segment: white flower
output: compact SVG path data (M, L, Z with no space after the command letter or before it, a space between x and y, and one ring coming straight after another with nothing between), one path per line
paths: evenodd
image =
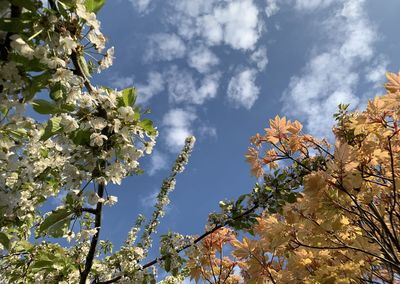
M67 114L62 114L61 122L60 123L63 127L64 131L67 133L69 133L79 128L79 124L77 123L76 119Z
M67 37L60 37L59 42L60 43L61 53L65 53L69 55L71 54L73 50L75 50L77 46L77 42L68 35Z
M11 48L21 55L30 59L33 59L34 54L34 50L17 34L15 34L10 37L11 41L12 40L10 44Z
M108 49L104 57L100 60L99 64L98 73L100 73L100 71L108 68L113 64L114 54L114 47L112 47Z
M95 228L91 229L81 230L80 235L80 239L83 240L87 239L91 237L96 234L98 230L96 229L98 228Z
M90 205L95 205L99 202L104 202L104 199L99 197L96 192L92 191L87 194L87 200Z
M100 24L98 20L97 21L96 16L95 14L91 12L92 13L87 12L85 6L82 4L77 4L76 9L76 11L77 15L85 20L86 20L87 24L91 26L94 30L99 30L100 28Z
M18 181L18 177L19 177L18 173L14 172L13 172L7 176L6 181L6 186L10 187L11 189Z
M101 130L105 128L107 126L107 122L104 118L98 117L96 117L90 120L90 122L91 126L95 129L97 130Z
M118 119L114 119L114 122L113 129L115 133L118 133L121 127L121 121Z
M75 237L75 233L72 231L68 231L66 235L62 236L65 237L68 242L72 242L70 241Z
M82 94L79 101L82 108L91 108L95 103L94 99L89 95L85 93L83 94Z
M114 196L108 196L107 200L103 203L106 204L110 204L108 205L112 206L118 202L118 197Z
M136 258L141 259L142 259L144 255L144 251L143 248L139 247L134 247L134 250L133 250L136 257Z
M60 58L56 57L51 57L49 58L45 57L41 59L40 62L47 65L52 69L56 69L58 67L64 67L66 66L66 62Z
M132 107L128 106L124 107L122 107L118 108L118 113L119 113L121 118L125 121L132 121L134 115L134 111L133 111Z
M155 141L153 140L149 142L145 142L144 147L145 145L144 150L146 154L151 154L153 149L155 145Z
M105 38L101 32L95 30L91 30L87 36L90 42L92 42L95 46L98 51L100 51L105 48L106 39Z
M106 174L109 178L114 184L121 184L122 178L124 178L127 172L126 171L126 170L122 164L118 162L116 162L108 167L106 171Z
M90 146L94 147L95 146L101 147L103 144L104 140L106 140L108 139L107 136L103 135L100 133L92 133L90 137Z

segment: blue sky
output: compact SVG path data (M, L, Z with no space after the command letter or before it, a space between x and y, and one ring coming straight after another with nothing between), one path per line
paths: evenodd
M154 154L142 162L147 174L126 179L120 187L109 186L109 194L120 196L118 204L106 210L102 237L115 241L118 246L124 239L138 213L151 213L155 196L186 136L192 134L198 138L195 149L186 171L178 177L176 189L171 196L172 202L159 230L160 235L170 230L186 234L201 234L210 211L218 210L218 202L225 198L232 199L250 190L255 181L244 158L251 136L267 127L268 120L278 114L300 120L305 126L306 131L318 136L331 136L332 117L338 103L350 103L355 108L361 108L369 98L381 93L385 70L398 71L400 64L398 27L399 21L400 1L396 0L196 0L109 0L99 14L103 31L108 38L110 46L116 46L114 66L95 78L98 84L121 88L133 85L138 88L139 100L143 106L151 108L150 118L154 120L160 132Z

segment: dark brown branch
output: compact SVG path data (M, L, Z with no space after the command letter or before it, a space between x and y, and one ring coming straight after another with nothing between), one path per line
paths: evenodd
M95 227L97 231L96 232L92 238L90 245L90 248L86 258L85 264L85 268L82 272L80 276L80 284L85 284L93 264L94 257L96 252L96 248L98 243L101 226L102 208L103 204L102 202L98 202L95 211ZM97 193L101 199L104 195L105 185L103 181L98 184L98 188Z
M92 214L96 214L97 212L95 208L81 208L82 213L83 212L87 212Z

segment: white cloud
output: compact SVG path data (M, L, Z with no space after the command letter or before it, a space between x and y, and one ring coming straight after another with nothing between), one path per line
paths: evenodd
M256 69L245 69L232 77L229 83L227 93L228 91L228 98L234 105L238 107L240 106L249 109L251 108L257 99L260 91L258 87L256 86L255 81L257 73Z
M186 50L185 44L181 38L175 34L171 33L172 34L164 33L160 33L158 34L154 34L149 37L149 44L145 59L150 60L164 60L169 61L175 59L184 57Z
M258 25L258 9L251 0L236 0L238 1L233 1L222 7L220 6L214 10L214 16L222 26L224 31L224 42L235 49L253 49L259 38Z
M367 81L374 84L375 86L380 87L385 81L385 73L386 73L389 62L384 58L380 58L369 67L367 68L365 76Z
M192 124L197 117L195 113L189 110L180 109L179 107L175 109L171 109L168 113L164 115L163 120L163 127L162 132L164 132L165 142L171 152L179 152L182 148L184 144L185 140L188 136L193 135Z
M159 190L156 190L152 192L145 196L140 198L141 205L146 208L154 207L157 201L157 197L159 192Z
M144 103L151 99L153 96L163 91L164 89L164 80L162 74L152 71L153 72L149 72L148 77L147 84L138 84L137 87L138 91L138 95L137 102L140 103Z
M148 12L151 1L152 0L130 0L130 1L135 9L140 13L146 13Z
M268 63L267 53L267 49L264 47L260 47L254 52L252 54L250 58L252 63L256 64L256 65L259 70L259 71L263 71Z
M132 77L126 76L128 77L120 76L115 75L117 76L112 76L110 84L114 87L119 89L123 89L128 87L132 87L134 84L134 78Z
M167 85L168 92L170 101L177 103L203 104L205 101L215 97L217 93L218 88L219 74L213 74L205 76L200 82L200 86L198 89L196 82L191 73L179 70L176 66L172 66L165 74Z
M330 136L333 123L332 115L337 109L337 103L349 103L355 108L361 101L355 92L361 79L358 73L365 63L370 63L374 53L373 46L377 39L372 25L368 20L364 12L363 1L346 0L331 17L319 25L324 27L326 35L337 35L324 48L318 47L324 44L319 42L315 54L306 65L302 74L291 78L289 86L283 96L284 106L283 112L304 120L309 131L316 136ZM328 5L328 1L309 1L307 5ZM305 5L306 1L296 1Z
M279 10L280 9L277 3L277 0L266 0L266 3L267 5L265 9L265 14L266 12L267 17L270 17L276 14Z
M207 126L204 125L199 128L199 133L200 137L216 137L217 135L217 131L215 127Z
M170 17L170 22L177 27L179 34L186 39L190 39L197 37L205 41L210 46L226 44L234 49L253 50L260 36L259 28L260 24L258 16L259 12L257 7L252 0L242 0L220 1L215 0L197 1L182 1L178 0L173 3L177 13Z
M307 11L311 11L316 9L320 9L328 7L330 5L335 2L340 2L337 0L295 0L295 8L299 10ZM352 1L356 2L359 0L354 0Z
M203 46L200 46L190 51L188 57L188 64L199 72L201 73L205 73L209 72L211 68L219 63L219 60L217 56L208 48Z
M151 176L155 174L155 173L159 171L167 168L167 159L166 155L163 154L156 150L154 150L151 156L150 165L150 169L149 167L148 174Z

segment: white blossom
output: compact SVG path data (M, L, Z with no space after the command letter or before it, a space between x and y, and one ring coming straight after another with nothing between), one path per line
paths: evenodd
M90 120L90 122L91 126L96 130L100 130L104 129L107 125L107 121L103 118L100 117L96 117Z
M10 44L11 48L21 55L28 58L29 59L33 59L34 54L34 50L17 34L15 34L10 37L11 41L12 40Z
M66 133L69 133L79 128L79 125L75 118L67 114L62 114L61 116L61 120L60 124L64 127L63 128Z
M107 136L104 135L100 133L92 133L90 137L90 145L92 146L96 146L100 147L103 146L103 142L108 139Z

